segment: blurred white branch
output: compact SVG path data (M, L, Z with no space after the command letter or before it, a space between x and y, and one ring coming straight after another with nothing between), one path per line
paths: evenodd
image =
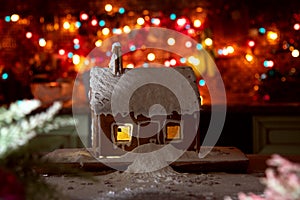
M10 105L8 109L1 107L0 110L0 158L10 151L11 151L25 144L39 132L48 132L63 126L75 125L72 117L65 118L61 117L54 117L62 107L62 103L56 102L44 112L29 116L26 116L41 105L40 101L36 100L25 100L23 101L18 101Z

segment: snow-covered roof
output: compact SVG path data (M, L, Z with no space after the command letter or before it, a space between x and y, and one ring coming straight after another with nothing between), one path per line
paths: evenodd
M131 112L133 112L135 116L142 115L148 117L152 115L159 115L164 114L171 115L174 111L180 114L191 114L200 109L200 95L196 83L196 79L193 70L189 67L183 67L169 68L165 67L161 68L137 68L129 70L128 69L122 74L118 76L114 75L109 68L95 67L91 69L90 76L90 107L95 114L122 114L123 116L127 115Z

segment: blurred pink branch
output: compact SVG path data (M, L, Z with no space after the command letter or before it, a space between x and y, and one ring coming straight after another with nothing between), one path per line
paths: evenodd
M274 154L276 155L272 155L271 159L267 160L267 164L270 167L266 169L266 177L262 179L262 183L266 186L264 193L264 195L260 196L251 193L247 195L244 193L239 193L238 196L240 200L300 200L300 165L289 161L279 155Z

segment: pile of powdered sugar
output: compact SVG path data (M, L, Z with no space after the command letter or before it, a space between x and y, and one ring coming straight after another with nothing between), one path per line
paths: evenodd
M131 152L126 153L122 158L124 159L133 160L133 161L128 167L125 173L135 173L152 174L161 175L161 176L170 174L175 173L169 165L169 163L174 161L178 159L184 152L184 151L177 149L171 145L158 145L153 143L149 143L140 146L136 148Z

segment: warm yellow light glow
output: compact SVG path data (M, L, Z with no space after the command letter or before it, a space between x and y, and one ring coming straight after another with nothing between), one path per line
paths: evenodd
M204 41L205 45L208 46L212 46L213 42L214 41L210 38L206 38Z
M203 100L204 102L203 98L204 97L200 95L200 104L202 107L203 104Z
M92 27L93 26L96 26L98 23L99 22L95 19L94 18L91 22Z
M150 61L154 61L155 59L155 54L154 53L150 53L147 55L147 59Z
M195 30L193 29L188 29L188 34L192 35L195 34Z
M253 56L250 54L246 54L245 57L248 62L254 61L253 60Z
M180 18L177 20L177 24L180 26L184 26L186 23L187 22L185 18Z
M292 56L295 57L299 57L299 50L295 49L292 51Z
M90 17L85 13L82 13L80 16L81 20L86 20Z
M30 23L31 22L27 19L21 19L20 18L19 23L25 25L29 25Z
M47 24L46 26L46 30L49 31L53 31L53 26L51 24Z
M31 32L27 32L26 34L26 38L28 38L28 39L32 38L32 33Z
M231 46L229 46L226 48L229 54L235 53L234 52L234 48Z
M253 40L249 40L251 41L248 41L248 46L250 47L254 47L255 46L255 42Z
M109 28L106 28L102 29L102 34L106 36L106 34L107 36L110 32Z
M102 35L102 30L98 30L96 34L97 34L97 37L101 37Z
M75 44L79 44L79 40L80 39L76 38L74 39L73 40L74 45Z
M191 41L186 41L185 46L185 47L190 48L192 46L192 42Z
M180 128L180 126L179 125L175 125L173 126L167 126L167 139L170 140L177 139L181 139Z
M63 49L61 49L58 51L59 55L64 55L65 54L65 50Z
M253 87L254 91L258 91L259 90L259 86L257 85L256 85Z
M171 59L170 61L170 65L175 66L177 63L176 59Z
M12 15L11 16L11 21L13 22L17 22L20 18L18 14L14 14Z
M128 14L129 17L131 17L135 15L135 12L133 11L129 11Z
M169 60L166 60L164 63L164 64L166 67L170 67L170 65L171 65Z
M134 64L130 63L126 65L126 68L134 68Z
M267 37L272 40L276 40L278 38L278 34L277 33L272 31L268 31L267 33Z
M147 10L143 10L143 15L149 15L149 11Z
M294 24L294 30L300 30L300 24L299 23L295 23L297 24Z
M198 13L203 12L203 8L201 7L197 7L196 10L196 12L200 12Z
M106 4L105 7L105 11L107 12L111 12L113 8L111 4Z
M297 72L296 71L296 68L291 68L290 72L293 73Z
M123 28L124 33L129 33L131 30L131 28L127 25L126 24Z
M130 141L131 139L131 126L127 126L126 125L122 126L118 126L117 129L117 141Z
M52 49L53 43L53 41L51 40L47 40L45 48L49 50Z
M71 26L69 22L64 22L63 24L63 28L67 30L68 28L69 30Z
M141 17L140 16L137 20L137 24L139 25L143 25L145 22L145 20Z
M39 40L39 44L41 47L45 47L46 45L47 44L45 39L44 38L40 38Z
M199 28L202 24L200 20L198 19L196 19L196 21L195 19L193 23L194 27Z
M100 39L96 41L95 44L96 47L100 47L102 44L102 39L101 41Z
M76 30L76 28L74 24L70 24L70 28L69 31L71 32L75 32Z
M226 56L230 53L228 51L227 48L224 48L222 51L222 54Z
M80 62L80 56L76 54L74 56L73 54L72 61L74 65L78 65Z
M59 29L59 25L60 24L56 23L54 25L54 30L58 30Z
M175 43L175 39L173 38L168 38L167 43L169 44L167 45L173 46Z

